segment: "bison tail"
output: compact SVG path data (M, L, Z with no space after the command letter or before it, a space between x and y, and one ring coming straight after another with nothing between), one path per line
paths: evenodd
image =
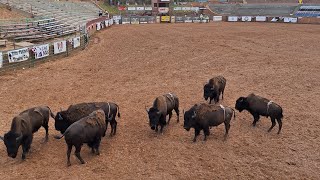
M47 106L47 107L49 110L50 115L54 120L55 116L50 108Z
M236 112L235 114L236 111L232 108L231 108L233 112L234 121L236 118L236 114L235 116Z
M61 134L63 135L58 136L60 135L55 135L54 138L57 139L62 139L60 138L64 137L65 134Z
M117 104L117 115L120 119L120 114L119 107Z

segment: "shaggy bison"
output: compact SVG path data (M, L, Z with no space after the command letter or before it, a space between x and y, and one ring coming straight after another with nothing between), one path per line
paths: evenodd
M223 107L222 105L218 106L216 105L208 104L202 103L204 104L197 104L192 107L187 111L184 114L184 128L188 131L192 128L196 129L195 130L195 135L193 141L194 142L196 142L196 139L202 129L204 132L204 140L205 142L210 133L209 128L213 126L217 126L223 123L224 123L226 132L225 134L225 138L227 137L229 129L230 129L230 123L233 113L234 119L235 117L235 113L233 109L229 107Z
M103 110L99 109L99 110L94 111L88 115L88 116L81 119L69 126L62 136L55 136L56 139L60 139L64 136L68 148L67 153L67 165L69 166L71 165L70 160L70 156L73 145L76 148L75 153L76 157L81 161L82 164L86 163L83 160L80 155L81 148L84 143L87 143L90 148L91 148L92 152L97 155L101 154L99 152L99 148L101 140L102 139L100 138L105 136L106 129L106 125L105 114ZM113 113L110 118L111 120L113 115Z
M177 122L179 122L179 101L178 97L175 94L169 93L158 97L154 100L153 106L148 110L146 109L147 112L149 117L149 124L152 130L158 131L158 127L160 124L161 130L160 128L160 133L164 132L163 131L163 127L167 124L169 124L170 120L172 116L172 112L174 109L177 115ZM166 116L169 115L168 123L167 121L166 123Z
M256 95L252 93L246 97L242 97L238 98L236 102L235 107L240 113L244 110L248 110L246 111L250 112L254 119L253 124L253 126L256 126L261 114L261 116L266 116L266 117L270 116L272 124L268 131L269 133L276 124L276 120L278 121L279 127L278 134L280 133L282 126L282 124L283 112L281 107L275 103L265 98Z
M226 84L226 79L222 76L217 76L210 79L208 83L204 85L204 99L207 101L209 97L209 102L211 105L212 98L216 104L219 100L220 94L222 94L222 98L223 100L224 91Z
M10 131L5 134L4 137L0 137L4 142L6 146L8 155L10 157L14 159L17 155L18 150L21 144L23 152L22 155L22 159L25 159L26 155L30 148L32 141L33 137L33 133L37 132L41 125L46 130L46 134L45 139L47 142L48 138L48 123L50 116L54 119L54 115L48 106L40 106L38 107L31 108L22 112L17 116L13 118Z
M117 125L116 116L117 114L120 119L120 114L118 105L114 103L110 102L93 102L89 103L82 103L69 106L67 110L66 111L62 111L62 110L56 114L55 121L55 129L59 131L63 134L70 125L82 118L87 116L92 112L96 110L101 109L104 111L106 117L104 118L107 120L106 124L110 123L111 127L111 131L110 136L115 135L116 133ZM108 117L112 116L113 118L109 121L108 122Z

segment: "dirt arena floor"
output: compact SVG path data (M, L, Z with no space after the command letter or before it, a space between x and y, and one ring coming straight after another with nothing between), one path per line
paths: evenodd
M98 33L91 40L91 44L86 50L63 59L46 63L35 68L6 74L0 77L0 135L9 130L12 118L20 112L33 106L48 105L55 113L61 109L65 109L71 104L94 101L113 101L119 104L122 118L118 120L118 133L114 138L106 137L102 140L100 156L91 155L88 146L83 146L81 154L87 164L81 165L74 155L71 159L72 167L66 167L66 145L64 140L55 140L52 135L60 134L54 129L54 120L50 119L49 142L43 143L45 132L43 128L35 134L30 153L25 161L21 160L21 148L16 159L7 158L5 145L0 142L0 179L146 179L320 179L320 117L319 112L320 100L320 43L320 26L306 25L260 23L211 23L209 24L167 24L116 26ZM183 114L180 115L181 122L177 123L175 113L169 126L165 128L163 135L154 133L149 127L145 105L151 106L155 97L170 92L176 93L181 100L180 110L187 109L196 103L203 102L203 85L208 79L218 74L226 77L227 83L223 105L234 107L236 99L241 96L246 96L252 92L268 98L281 105L284 111L283 127L281 135L277 135L278 125L270 133L266 133L271 124L270 119L262 117L254 129L251 124L253 119L248 112L236 113L236 119L232 121L228 139L223 141L224 125L211 129L211 136L203 143L203 131L195 144L192 141L194 130L188 132L183 129Z

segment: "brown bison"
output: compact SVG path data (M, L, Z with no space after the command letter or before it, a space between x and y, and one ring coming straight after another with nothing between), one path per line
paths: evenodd
M207 101L209 97L209 102L211 105L212 98L216 104L219 100L220 94L222 94L222 98L223 100L224 91L226 84L226 79L222 76L216 76L209 80L210 81L206 84L205 85L203 89L204 89L204 99Z
M188 131L192 128L196 129L195 130L195 135L193 141L194 142L196 142L196 139L198 135L199 135L201 130L203 130L205 135L204 140L205 142L210 133L209 128L213 126L217 126L223 123L224 123L226 132L225 134L225 138L227 137L230 127L230 123L232 116L233 115L235 119L235 113L233 109L229 107L223 107L222 105L218 106L217 105L209 104L201 103L203 104L197 104L192 107L187 111L184 114L184 128Z
M77 121L68 127L64 134L60 136L55 136L56 139L60 139L64 136L68 148L67 153L67 165L69 166L71 165L70 160L70 156L73 145L76 148L75 153L76 156L80 161L83 165L85 163L83 159L81 158L80 154L81 148L84 143L87 143L88 145L91 149L92 153L94 153L98 156L100 154L99 149L101 138L105 136L106 128L105 112L101 109L100 108L99 110L94 111L87 116ZM110 118L108 119L112 119L113 113Z
M167 124L169 124L170 120L172 116L172 112L174 109L177 115L177 122L179 122L179 101L178 97L174 94L173 93L169 93L158 97L154 100L153 106L148 110L146 109L147 112L149 117L149 124L152 130L158 131L158 127L160 124L161 130L160 128L160 133L164 132L163 131L163 127ZM168 123L167 121L166 123L166 116L169 115Z
M26 159L26 153L28 153L32 142L33 137L33 133L37 132L41 126L46 130L46 134L45 139L47 142L48 138L48 123L50 116L54 119L54 115L48 106L40 106L38 107L34 107L26 110L22 112L17 116L13 118L10 131L5 134L4 137L0 137L4 142L7 148L7 152L9 157L16 158L18 150L21 144L23 152L22 155L22 159Z
M110 102L92 102L90 103L83 103L72 105L70 105L66 111L62 111L62 110L56 114L55 121L55 129L59 131L63 134L68 127L75 122L82 118L87 116L92 112L96 110L101 109L103 110L106 116L105 119L107 120L106 124L110 123L111 127L111 131L110 136L116 135L117 123L117 122L115 118L118 114L119 119L120 117L119 107L117 104ZM109 121L108 122L108 117L112 116L113 118Z
M256 95L252 93L246 97L242 97L238 98L236 102L235 107L239 112L243 112L241 111L246 110L254 117L253 126L256 126L256 124L261 116L266 116L266 117L270 116L272 124L273 125L269 128L268 132L270 132L276 124L276 120L278 121L279 127L278 134L280 133L282 126L282 122L283 114L282 108L277 104L265 98Z

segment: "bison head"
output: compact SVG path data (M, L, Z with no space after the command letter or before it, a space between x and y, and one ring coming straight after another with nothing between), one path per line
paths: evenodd
M191 108L191 109L185 112L184 115L184 130L185 128L188 132L191 128L192 127L193 127L195 123L196 112L195 112L194 108Z
M55 117L55 128L56 130L61 132L63 134L69 126L70 125L69 122L68 122L66 117L63 112L58 112Z
M204 91L204 95L203 95L205 100L207 101L209 97L211 101L213 99L215 99L213 98L217 96L217 95L215 90L213 86L209 84L205 84L204 89L203 87Z
M249 104L246 97L241 97L239 98L238 98L235 105L235 109L239 111L239 112L243 112L242 111L249 108Z
M18 150L20 145L21 145L22 137L23 137L22 134L18 134L10 131L9 132L5 134L3 138L1 136L0 139L2 139L3 140L5 145L6 145L8 156L12 158L15 158L17 155Z
M152 130L155 130L159 123L159 122L161 115L160 111L157 109L152 107L148 110L147 111L149 118L149 124Z

